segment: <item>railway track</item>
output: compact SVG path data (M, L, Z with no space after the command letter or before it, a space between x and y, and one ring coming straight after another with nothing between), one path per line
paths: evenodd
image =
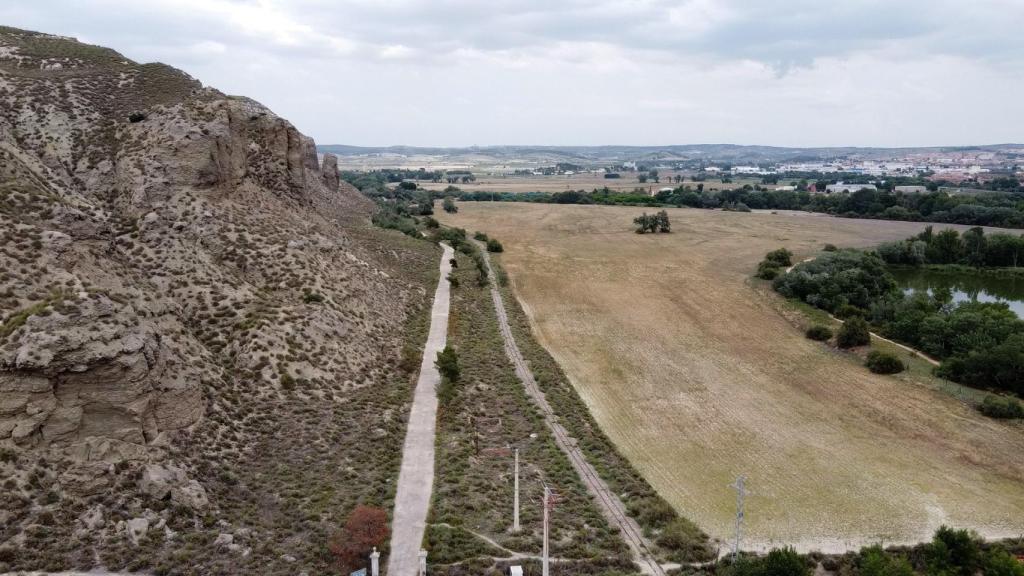
M625 505L600 477L578 447L577 442L559 422L557 416L536 381L515 341L490 259L485 247L477 241L484 256L491 282L491 294L507 356L513 364L517 375L532 400L541 412L556 441L556 445L566 454L576 472L596 501L609 523L618 528L623 539L630 549L634 560L643 573L654 576L665 576L665 570L657 561L652 551L652 547L635 520L628 515Z

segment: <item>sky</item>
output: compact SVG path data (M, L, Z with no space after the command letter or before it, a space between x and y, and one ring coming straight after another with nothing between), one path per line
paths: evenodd
M265 104L322 144L449 146L513 144L554 145L650 145L722 143L792 146L928 146L1024 142L1024 0L121 0L1 0L0 24L69 36L115 49L136 62L163 61L226 93L246 95Z

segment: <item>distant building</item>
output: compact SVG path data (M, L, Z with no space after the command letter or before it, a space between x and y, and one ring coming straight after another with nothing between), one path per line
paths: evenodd
M895 186L894 190L897 192L906 193L923 193L927 192L926 186L914 185L903 185L901 186Z
M783 186L778 186L773 190L778 191L794 191L796 190L796 186L790 185L781 185Z
M854 192L862 190L867 190L876 191L877 189L875 185L869 184L847 184L840 182L836 184L830 184L826 186L826 193L831 194L831 193Z

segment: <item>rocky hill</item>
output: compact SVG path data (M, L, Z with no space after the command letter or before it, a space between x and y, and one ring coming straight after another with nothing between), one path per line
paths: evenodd
M111 50L43 34L0 27L0 485L0 570L132 569L164 574L323 573L328 563L325 542L355 503L386 505L391 500L411 384L400 355L406 339L418 335L438 250L429 244L370 227L370 202L339 181L331 155L320 165L313 141L256 101L223 94L166 65L135 63Z

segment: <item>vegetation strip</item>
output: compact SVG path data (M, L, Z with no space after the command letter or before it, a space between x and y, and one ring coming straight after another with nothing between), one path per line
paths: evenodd
M555 436L557 444L566 454L588 488L599 502L609 521L620 529L623 536L633 553L635 559L645 573L663 576L665 572L655 559L650 549L650 544L643 535L637 523L626 514L626 508L620 499L610 491L607 485L577 447L575 442L561 425L556 422L557 417L529 370L512 334L502 297L496 285L497 278L491 265L489 256L485 252L484 257L492 283L491 292L507 354L515 366L517 375L544 415L545 421Z
M438 405L437 392L440 376L434 362L436 355L445 346L449 311L449 286L447 278L451 270L452 248L443 244L443 251L440 266L440 273L432 310L430 331L425 346L413 403L410 413L393 513L393 533L387 573L391 576L414 576L417 572L417 556L423 540L433 481L436 419Z

